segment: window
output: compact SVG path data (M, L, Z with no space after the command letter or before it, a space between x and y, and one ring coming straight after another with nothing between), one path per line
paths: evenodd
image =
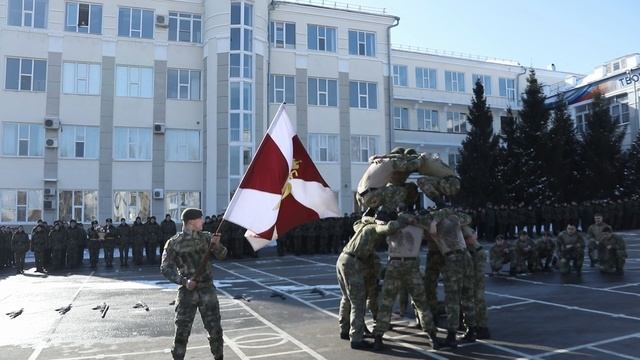
M230 113L230 142L237 142L252 143L252 114L248 113L243 114L243 119L241 123L241 117L239 113Z
M336 28L329 27L317 25L307 25L307 31L308 49L313 50L323 51L330 52L336 52Z
M201 16L197 15L184 13L170 12L169 15L169 41L200 43L202 42L202 23Z
M152 134L151 129L143 128L134 128L116 127L114 133L114 160L151 160L152 144Z
M394 107L394 128L397 129L408 129L409 127L409 112L408 108Z
M98 127L72 126L65 125L60 131L59 142L60 158L94 159L99 159L99 145L100 135Z
M308 78L308 105L326 106L330 106L334 107L337 106L337 80L314 78Z
M184 210L188 208L200 208L200 192L180 191L166 191L165 194L165 209L167 214L171 215L172 219L177 219L177 221L181 221L181 215Z
M591 104L584 104L586 105L577 106L575 110L576 113L575 118L575 126L577 134L584 134L587 128L588 122L591 117Z
M31 91L45 91L46 87L46 82L47 60L39 60L19 58L7 58L6 69L6 77L5 88L10 90Z
M454 133L467 133L467 127L466 114L457 112L447 112L447 132Z
M135 8L120 7L118 17L118 36L136 38L153 39L154 15L154 11Z
M269 30L270 42L273 47L279 48L283 48L294 49L296 44L295 32L296 30L295 23L272 21L271 25Z
M43 208L43 190L14 190L4 189L0 191L0 222L4 222L13 223L17 222L21 223L26 222L35 222L42 218Z
M48 4L48 0L9 0L8 5L8 25L38 28L46 28L47 24Z
M357 55L375 57L375 33L369 32L351 30L348 32L349 50L349 55Z
M165 133L166 146L165 155L165 159L168 161L200 161L201 157L200 142L200 134L198 130L174 129L167 129Z
M457 169L461 157L459 151L455 150L454 151L450 151L448 155L448 165L454 169L454 170Z
M114 207L113 212L116 219L124 218L130 221L134 221L138 216L144 219L150 216L150 192L132 191L114 191L114 202L113 200Z
M373 109L377 109L377 84L373 83L350 81L350 105L352 108Z
M102 5L85 3L67 2L66 4L65 31L82 33L101 34L102 32Z
M124 66L116 66L116 96L152 98L153 96L153 69L144 67Z
M401 65L393 65L393 84L396 86L406 86L408 85L407 78L407 66Z
M337 163L339 160L339 151L338 146L339 142L338 135L332 134L309 134L309 153L313 161L318 162L328 162Z
M295 104L295 78L292 76L276 75L272 75L271 77L269 93L269 103L280 103L285 102L289 104Z
M416 86L419 88L426 88L435 89L437 88L436 83L436 70L428 68L416 68Z
M490 96L492 95L491 82L491 76L487 75L473 74L472 78L473 82L473 84L474 88L476 83L479 79L482 84L484 88L485 97L486 96Z
M241 176L245 173L249 166L252 158L252 151L251 147L247 146L237 145L229 146L230 160L229 168L230 170L230 176L235 177Z
M65 221L69 221L73 219L80 222L89 223L94 220L97 220L98 202L98 191L71 190L59 191L59 219Z
M63 66L63 92L69 94L100 95L101 79L101 64L74 63L70 62L65 62Z
M170 99L193 100L200 100L200 76L201 72L198 70L176 69L168 69L167 96Z
M243 110L252 111L252 84L248 82L230 82L230 110Z
M438 118L438 112L435 110L421 109L417 109L418 123L418 129L420 130L435 131L439 131Z
M515 101L516 97L515 84L515 79L499 78L499 96L503 97L507 97L509 101Z
M628 94L622 94L617 96L610 99L610 112L612 120L615 125L624 125L629 123L629 117Z
M35 124L15 123L4 123L3 132L3 139L2 143L3 151L3 155L11 156L30 157L28 156L36 157L43 156L44 142L44 129L42 125Z
M464 73L460 72L445 71L445 79L446 91L455 92L465 92L464 79Z
M369 157L377 153L378 151L378 136L354 135L351 138L351 158L352 162L366 163L369 161Z
M252 79L252 57L250 54L230 53L230 72L229 76L232 78L238 78L243 77L248 79Z

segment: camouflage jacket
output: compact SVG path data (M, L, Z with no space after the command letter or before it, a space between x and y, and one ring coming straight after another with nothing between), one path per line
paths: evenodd
M12 241L12 248L14 252L25 252L29 250L29 238L27 234L23 231L21 232L16 232L13 234Z
M575 233L572 235L565 231L563 231L557 236L557 241L558 251L562 254L576 251L579 255L582 254L585 244L583 237L579 233Z
M343 253L351 254L362 261L369 258L374 252L379 239L394 233L404 226L399 221L391 221L384 225L377 224L373 217L363 217L362 219L354 224L354 228L355 234L343 249Z
M227 254L227 248L221 244L215 248L210 248L210 243L212 234L208 232L193 232L185 231L177 234L167 241L164 250L160 269L165 278L179 285L185 285L187 279L193 278L208 250L219 260L223 260ZM213 279L213 268L209 263L203 274L196 280L200 286L211 286Z

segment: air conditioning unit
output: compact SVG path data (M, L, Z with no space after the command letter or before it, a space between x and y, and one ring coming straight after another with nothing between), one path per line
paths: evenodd
M56 208L56 204L55 200L44 200L43 206L44 204L44 210L55 210Z
M44 191L44 196L55 196L56 194L56 188L45 188Z
M166 15L156 15L155 18L155 25L158 27L165 27L163 28L169 27L169 17Z
M44 127L47 129L58 129L60 126L60 122L58 118L54 117L45 117L44 122Z
M48 148L57 148L58 146L58 144L57 139L49 138L47 138L45 142L45 146Z
M163 199L164 197L164 190L162 189L154 189L153 192L153 198L156 199Z
M153 128L154 132L154 133L159 134L164 134L165 132L165 124L161 123L155 123Z

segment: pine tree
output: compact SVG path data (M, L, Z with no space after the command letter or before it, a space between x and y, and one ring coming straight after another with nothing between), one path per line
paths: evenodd
M575 184L579 183L579 175L582 168L579 155L580 147L580 141L575 132L572 120L567 110L567 106L564 97L561 93L558 97L554 107L551 127L549 131L549 148L546 172L548 183L548 197L558 203L582 200Z
M492 113L487 103L482 83L478 79L473 90L474 96L468 109L467 120L471 126L466 138L462 143L461 156L457 171L461 178L461 193L459 198L462 203L474 207L484 206L489 201L494 201L497 188L497 163L499 138L494 134Z
M609 111L608 101L599 90L593 92L590 116L586 123L586 129L583 136L582 151L582 160L584 164L584 172L582 184L582 191L589 197L593 199L603 199L613 197L619 183L622 151L621 144L625 133L625 129L619 129L613 121Z
M518 192L522 194L522 201L528 204L541 200L547 190L547 179L545 175L545 171L548 147L546 139L548 134L549 116L549 110L545 105L546 97L542 90L542 86L536 78L535 70L530 69L524 96L522 98L522 108L519 113L520 120L517 124L519 128L518 135L521 139L519 144L522 155L520 171L520 179Z
M522 156L520 151L521 145L520 146L519 126L510 106L507 110L506 120L503 124L498 160L498 188L496 192L499 197L497 204L515 203L521 201L519 190L520 186L520 172L519 170Z
M623 191L626 196L632 196L640 194L640 134L639 132L629 150L625 153L623 165L624 170L623 171L624 176L623 179Z

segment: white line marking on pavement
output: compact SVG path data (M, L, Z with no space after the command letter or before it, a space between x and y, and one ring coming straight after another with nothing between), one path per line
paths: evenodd
M220 312L233 311L239 310L243 310L243 308L230 308L228 309L220 309Z
M530 359L531 355L503 346L499 345L496 341L478 340L475 342L478 343L488 346L497 350L503 351L514 355L520 356L522 358L518 358L518 360L523 359Z
M62 315L57 318L54 322L45 339L38 344L28 359L29 360L36 360L41 353L51 340L52 335L54 334L57 328L64 317L66 316ZM92 271L84 280L81 285L73 296L70 303L72 305L85 285L91 278L94 275L95 271Z
M533 359L541 359L548 356L553 355L569 353L578 350L597 346L610 343L628 339L640 336L640 331L639 333L635 333L627 335L609 339L585 344L563 349L559 349L534 356Z
M276 356L287 355L297 353L304 352L304 350L297 350L293 351L283 352L269 354L265 354L248 357L251 359L263 358Z
M486 309L488 310L493 310L502 309L508 307L522 305L531 303L534 301L527 300L525 301L523 301L512 303L501 305L491 306Z
M240 306L244 307L246 310L261 322L265 324L283 337L299 347L309 354L315 359L320 360L327 360L324 357L303 343L299 341L289 334L272 323L267 320L244 303L237 301ZM217 289L221 292L225 294L230 297L230 294L223 290ZM236 352L237 351L233 348L237 346L234 344L229 346ZM226 335L225 337L225 341L230 341ZM237 350L242 353L239 349Z
M603 353L619 357L632 360L636 360L640 359L640 358L627 355L618 353L604 349L593 347L587 347L587 349L598 351Z
M162 353L166 354L170 354L170 349L163 349L161 350L157 350L138 352L125 353L113 354L102 354L86 356L70 358L64 358L52 359L55 360L84 360L93 359L116 358L121 358L127 356L134 356L143 355L158 354ZM195 346L191 346L187 347L187 351L197 349L209 348L211 346L207 345Z
M258 329L264 328L269 326L265 325L262 325L264 326L257 326L244 328L230 329L224 329L224 333L232 332L237 331L244 331Z
M238 322L242 321L243 320L253 319L255 317L250 316L248 317L242 317L236 318L222 319L221 321ZM219 290L218 288L217 290Z
M640 293L635 293L622 291L603 288L592 287L584 285L572 284L560 284L548 283L537 281L528 280L519 278L510 277L506 277L506 279L527 283L539 285L545 285L558 286L571 287L599 291L627 295L633 296L640 297Z
M637 286L640 285L640 283L630 283L628 284L624 284L610 287L605 289L606 290L611 290L621 288L633 286Z

